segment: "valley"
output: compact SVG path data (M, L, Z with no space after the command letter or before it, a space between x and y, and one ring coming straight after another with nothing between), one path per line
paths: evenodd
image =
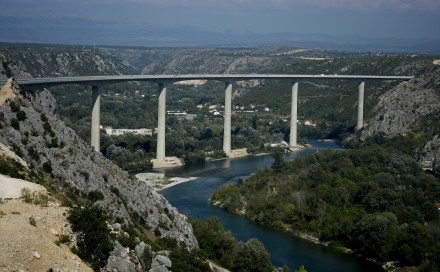
M380 263L395 261L397 267L418 267L424 271L435 271L439 256L438 232L439 216L434 204L440 202L439 189L440 67L434 63L440 57L428 55L344 52L276 46L253 48L155 48L98 46L92 50L76 46L0 44L1 79L43 77L138 74L158 75L211 73L226 74L257 73L263 74L388 75L410 75L416 77L406 82L384 81L367 81L365 88L364 113L365 127L356 131L358 87L354 81L303 80L299 83L298 102L298 143L305 145L316 139L332 139L348 150L312 154L291 162L283 161L283 142L290 142L291 82L261 79L237 82L233 87L232 100L231 149L245 149L248 154L271 153L274 159L273 163L255 171L256 175L230 178L234 181L212 194L211 201L230 212L239 214L268 227L296 234L305 233L334 248L349 247L356 254ZM151 171L152 159L156 157L159 91L156 83L130 82L102 86L101 110L100 153L90 148L91 107L91 88L83 85L59 86L39 91L35 97L10 80L2 89L0 99L0 142L28 164L27 168L2 155L1 174L24 179L41 184L73 214L85 211L106 219L110 227L112 244L102 244L103 255L84 259L95 269L117 263L146 270L161 266L165 270L170 260L173 271L184 271L190 267L196 271L206 271L205 255L235 272L246 261L231 257L257 247L265 272L273 268L264 246L255 241L241 242L225 233L217 249L200 243L200 228L206 229L209 224L222 234L225 230L212 221L193 222L148 185L133 176L140 171ZM185 163L184 172L204 166L207 160L226 159L223 149L225 86L223 82L209 81L167 85L166 155L176 157ZM104 128L117 129L148 129L150 134L134 134L108 135ZM224 257L214 253L226 242L228 252ZM83 259L88 253L87 244L78 244L84 248L77 252ZM179 190L198 180L194 180L163 191ZM118 254L132 258L127 263ZM119 253L122 247L129 248L125 253ZM78 204L86 209L76 210Z

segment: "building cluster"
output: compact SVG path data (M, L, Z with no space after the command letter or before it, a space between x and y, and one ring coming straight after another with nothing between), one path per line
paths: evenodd
M234 105L232 114L241 113L256 113L260 111L265 112L270 112L270 108L265 106L255 105L252 104L247 107L243 106L235 106ZM224 109L224 105L220 105L216 104L212 105L206 104L201 104L197 105L198 110L206 109L209 111L208 112L215 116L219 116L223 115Z
M138 135L147 136L147 135L152 137L153 133L152 129L143 128L137 129L113 129L113 128L108 126L103 128L105 131L107 135L114 136L118 136L130 133Z
M176 116L179 119L183 120L183 119L191 121L192 120L198 115L194 114L189 114L184 111L183 112L179 111L167 111L167 115L172 115Z

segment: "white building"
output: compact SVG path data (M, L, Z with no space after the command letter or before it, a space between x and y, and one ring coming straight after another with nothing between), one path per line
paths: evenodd
M147 135L152 136L153 132L152 133L152 129L143 128L139 129L114 129L111 127L105 127L104 129L106 133L107 134L113 136L118 136L123 135L127 133L132 133L138 135Z

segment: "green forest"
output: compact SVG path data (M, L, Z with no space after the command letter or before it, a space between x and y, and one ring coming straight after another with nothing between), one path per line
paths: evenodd
M275 161L270 169L263 169L245 181L241 180L236 184L228 185L216 191L211 200L213 204L232 212L238 213L264 225L299 235L304 234L310 235L331 246L351 248L355 253L379 262L398 261L400 266L417 266L422 271L438 271L440 262L440 215L434 203L440 202L440 178L424 172L412 157L405 150L397 151L403 140L408 147L415 146L416 137L399 137L379 143L373 138L354 149L348 150L331 150L318 154L310 155L291 162L284 161L280 153L273 154Z

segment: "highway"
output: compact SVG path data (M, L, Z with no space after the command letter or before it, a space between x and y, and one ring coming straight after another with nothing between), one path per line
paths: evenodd
M230 82L246 80L265 79L289 80L293 81L320 79L347 80L365 81L372 80L393 80L406 81L415 77L411 76L389 76L367 75L337 75L339 74L327 75L323 74L315 75L285 74L187 74L183 75L120 75L98 76L57 77L39 78L31 78L15 79L18 85L33 88L45 88L59 85L74 84L78 84L94 86L130 81L142 81L162 83L183 81L188 80L210 80ZM2 86L5 84L5 81L0 81Z

